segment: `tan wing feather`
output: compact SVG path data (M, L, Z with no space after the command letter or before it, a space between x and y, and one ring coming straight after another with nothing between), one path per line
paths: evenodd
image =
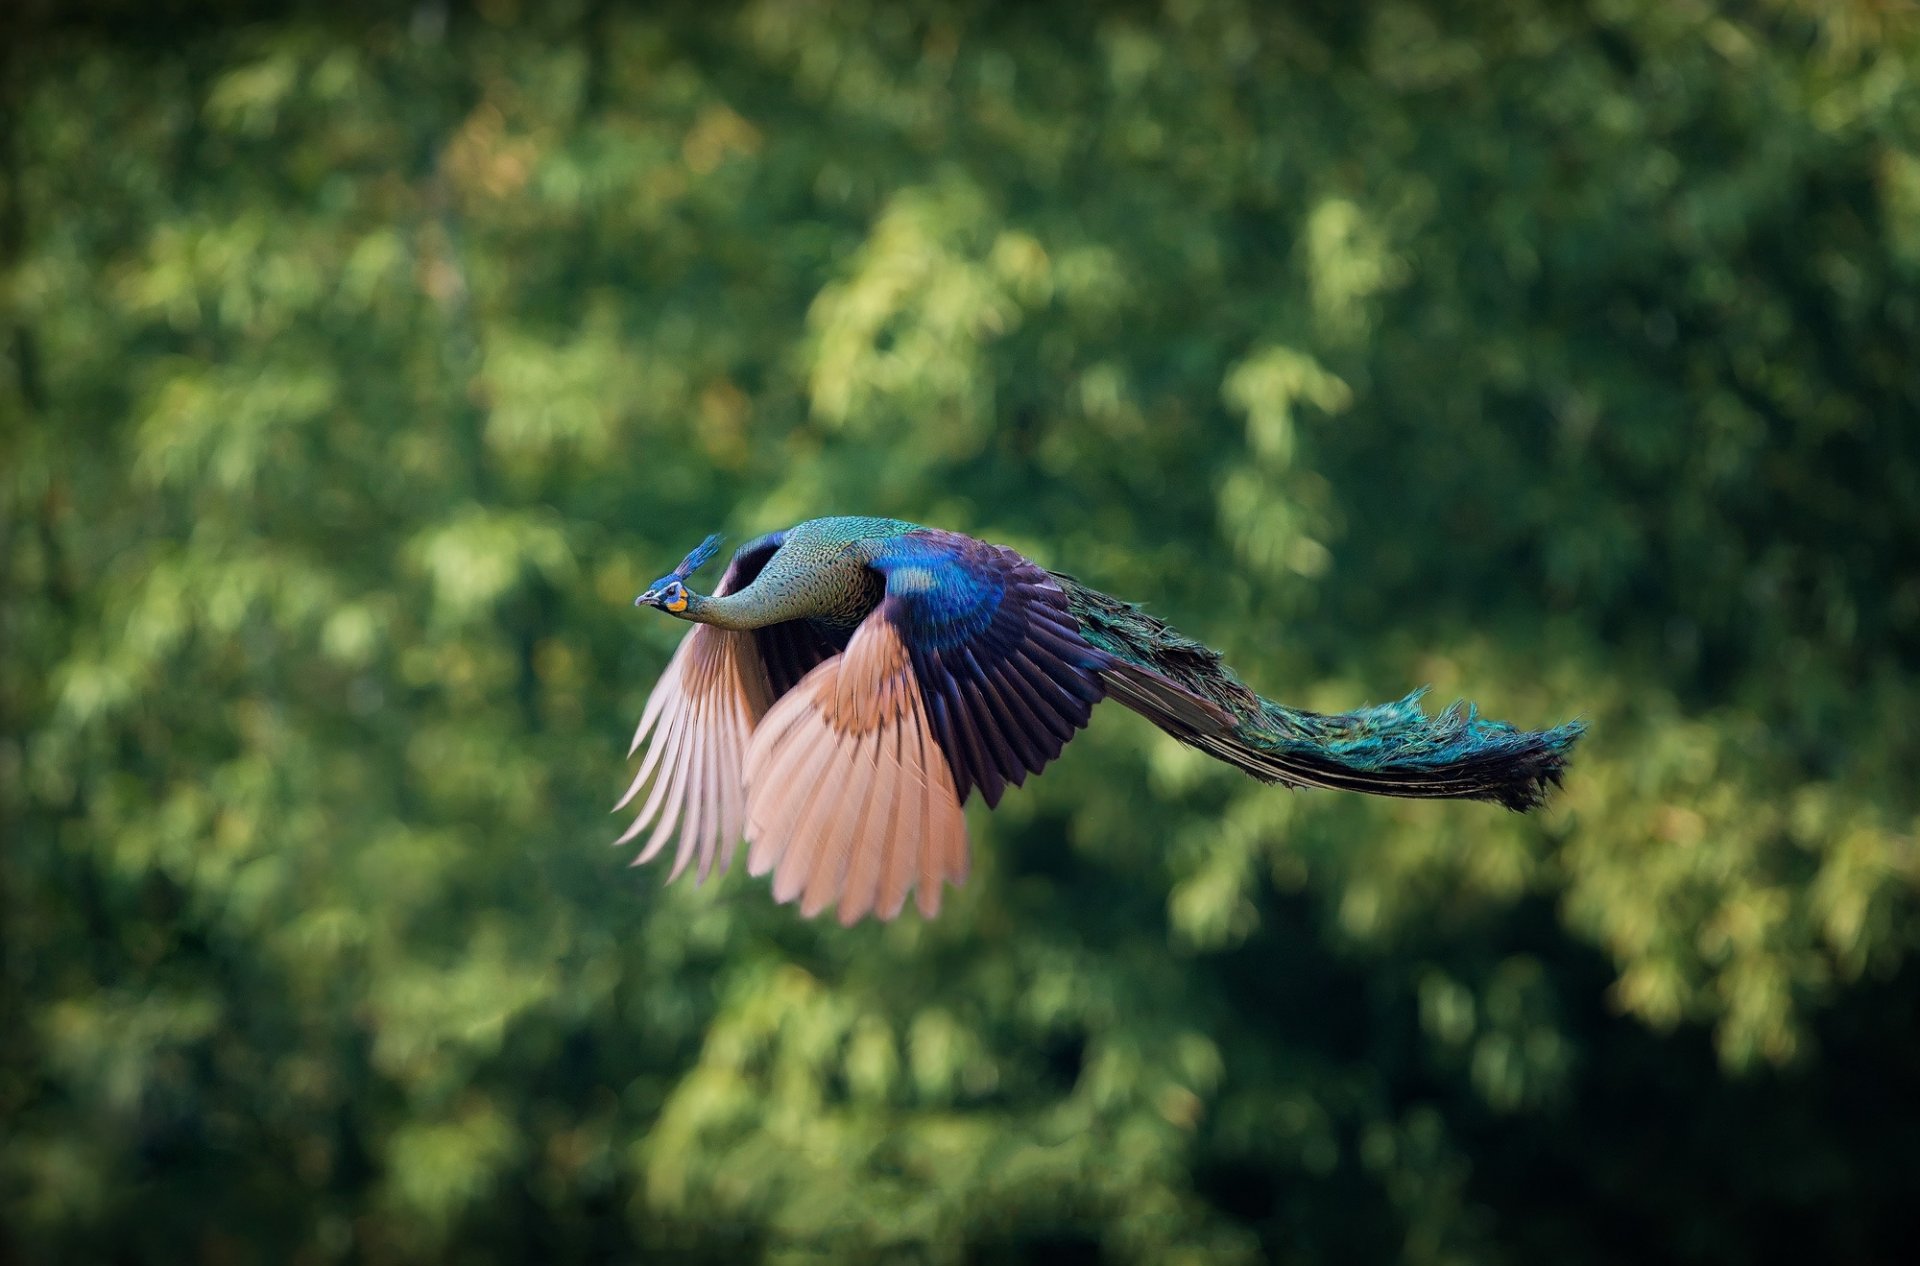
M871 912L886 920L898 915L912 887L923 915L931 917L939 911L943 882L964 879L969 850L965 821L947 762L932 733L907 649L891 622L876 614L862 623L844 652L816 666L772 708L753 736L746 755L747 826L752 873L774 872L774 896L783 903L799 899L808 918L834 904L841 924L849 925Z
M655 829L632 864L649 862L678 835L670 883L697 857L696 886L716 870L725 873L745 822L744 756L754 729L772 703L766 671L751 634L698 625L683 639L645 706L629 755L648 745L639 772L615 809L623 808L651 781L652 789L637 817L615 844L629 843L652 823Z

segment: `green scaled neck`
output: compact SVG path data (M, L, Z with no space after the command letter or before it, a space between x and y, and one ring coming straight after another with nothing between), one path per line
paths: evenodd
M749 585L737 592L723 596L698 595L689 591L687 606L679 615L684 619L732 630L746 631L804 617L816 617L826 613L822 591L832 592L846 567L821 568L810 572L798 561L776 556Z
M687 604L684 611L677 613L682 619L731 630L742 631L765 627L791 617L767 609L771 605L763 600L770 595L753 593L751 585L747 591L722 597L702 596L689 591Z
M884 594L884 582L868 565L878 544L913 530L915 525L895 520L845 517L810 520L786 531L778 549L751 582L737 592L720 597L690 594L681 618L734 630L751 630L804 617L849 628L868 615Z

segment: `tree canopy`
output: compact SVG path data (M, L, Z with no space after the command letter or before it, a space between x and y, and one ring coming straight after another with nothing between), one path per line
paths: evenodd
M1185 0L1107 5L518 3L58 5L39 0L5 17L0 355L1 1253L39 1261L802 1260L1539 1263L1905 1260L1920 1177L1920 675L1920 31L1898 5L1676 0L1482 5ZM935 923L807 924L739 871L697 890L610 850L627 736L682 627L628 603L709 530L745 536L831 512L892 515L990 538L1147 607L1215 647L1264 694L1335 712L1425 683L1520 724L1589 723L1564 792L1544 814L1275 790L1237 776L1114 707L992 816L974 807L975 873Z

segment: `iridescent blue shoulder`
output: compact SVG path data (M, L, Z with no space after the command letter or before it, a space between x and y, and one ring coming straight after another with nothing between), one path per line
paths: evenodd
M989 626L1007 596L1010 582L1040 570L1016 552L956 533L932 529L917 529L887 540L874 554L871 565L886 576L888 594L902 600L896 605L911 644L938 651L976 635Z
M1057 757L1063 744L1087 722L1091 708L1105 694L1100 674L1112 661L1084 639L1059 587L1044 570L1011 549L950 532L919 528L890 539L874 552L870 565L886 578L886 595L875 614L894 625L909 651L936 738L944 750L962 801L977 786L990 806L995 805L1009 783L1016 785Z

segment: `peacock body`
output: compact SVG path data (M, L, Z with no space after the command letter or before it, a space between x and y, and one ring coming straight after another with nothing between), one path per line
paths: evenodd
M772 874L774 895L811 917L832 905L846 925L870 914L894 918L912 891L924 916L937 914L944 884L964 881L969 849L962 806L976 789L989 806L1055 759L1102 699L1113 698L1181 740L1266 782L1411 797L1478 799L1529 810L1560 780L1580 724L1524 732L1460 704L1429 717L1415 692L1396 702L1332 716L1289 708L1255 694L1211 650L1136 607L1035 564L1009 548L893 519L841 517L812 520L750 541L737 550L711 597L694 593L685 583L716 551L711 537L637 600L693 623L648 701L629 754L648 749L619 809L650 790L621 844L652 828L635 864L650 861L676 840L672 880L698 859L698 881L729 866L739 840L748 841L750 874Z

